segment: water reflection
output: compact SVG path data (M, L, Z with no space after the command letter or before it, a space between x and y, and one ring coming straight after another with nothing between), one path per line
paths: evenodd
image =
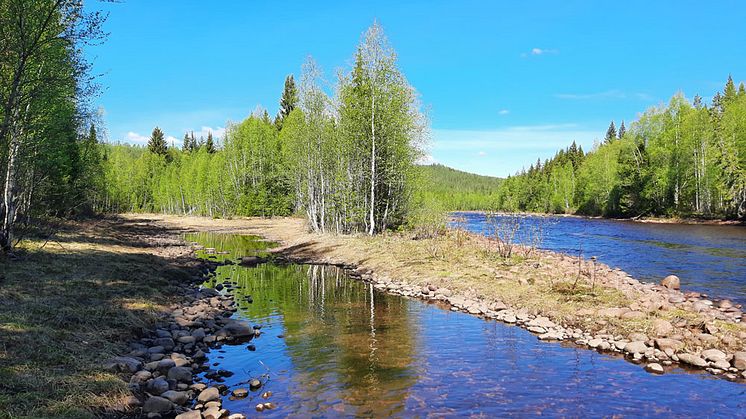
M746 407L746 386L713 378L708 374L688 374L680 370L661 376L649 375L638 365L587 350L541 342L522 329L378 292L366 284L351 279L334 267L265 264L253 269L234 265L221 266L206 286L222 283L236 283L234 294L240 308L235 317L262 326L262 336L251 342L257 351L247 350L247 345L224 346L207 354L212 367L236 373L224 381L231 388L246 387L248 379L264 375L269 378L262 390L250 392L246 399L224 400L224 406L233 412L273 417L404 416L467 416L480 417L541 415L556 416L712 416L741 417ZM277 409L256 413L253 406L264 401L259 394L272 390L270 401L277 404ZM221 249L211 237L203 237L206 246ZM256 250L237 250L234 254L246 254Z

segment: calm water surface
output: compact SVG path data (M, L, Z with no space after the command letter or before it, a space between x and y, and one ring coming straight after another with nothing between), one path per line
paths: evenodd
M618 267L641 281L657 282L669 274L680 276L682 288L706 293L716 297L729 298L746 306L746 226L691 225L640 223L628 221L559 217L524 216L522 221L525 229L541 224L544 232L543 248L575 255L581 250L584 257L597 256L599 260L613 267ZM490 228L486 216L479 213L455 213L466 220L466 228L473 232L484 233Z
M250 392L248 398L224 401L224 406L232 411L270 417L404 416L409 417L475 416L480 417L544 415L549 417L609 416L746 417L746 385L713 378L709 375L676 370L662 376L649 375L640 367L620 359L555 343L543 343L522 329L460 313L415 300L379 293L366 284L347 278L342 270L311 265L283 265L265 264L255 268L221 266L206 287L225 281L238 284L234 294L240 307L235 317L262 326L262 335L252 341L256 351L247 350L247 344L223 347L208 354L212 369L228 369L236 374L223 382L231 388L245 387L250 378L261 378L264 388ZM239 236L199 235L190 239L231 253L217 258L231 258L260 251L271 244ZM260 413L253 411L257 403L266 402L259 395L266 390L274 394L269 398L278 408ZM254 303L245 302L250 294Z

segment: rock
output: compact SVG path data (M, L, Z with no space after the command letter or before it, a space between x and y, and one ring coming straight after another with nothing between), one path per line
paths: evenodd
M675 352L683 348L684 346L683 342L675 339L667 338L659 338L655 340L655 344L658 348L664 352L670 350Z
M150 371L144 370L140 370L131 377L130 382L130 383L135 384L141 384L145 383L152 378L152 374Z
M673 325L666 320L662 319L655 319L652 323L652 330L654 335L660 337L664 337L670 335L673 331Z
M628 337L630 341L641 341L645 342L649 339L648 338L645 334L639 333L631 333Z
M200 411L196 410L191 410L180 414L175 417L175 419L202 419L202 415Z
M158 360L157 369L160 371L166 371L170 369L171 368L176 366L175 361L169 358L166 358L159 361Z
M260 388L262 384L260 380L256 379L251 379L249 382L250 388L253 390Z
M703 359L695 355L687 353L683 353L678 355L679 360L684 363L695 366L700 367L707 367L708 363Z
M173 339L169 337L161 337L156 339L155 339L153 343L158 346L162 346L167 350L171 350L173 349L175 345Z
M164 378L160 377L149 381L146 384L146 391L154 395L160 395L169 389L169 384Z
M726 358L726 354L718 349L709 349L701 352L701 357L709 361L713 362L724 361Z
M223 416L227 414L227 410L218 408L219 407L210 407L203 412L203 418L206 419L219 419L223 417Z
M263 262L263 259L259 257L255 256L248 256L246 257L242 257L240 263L243 266L254 267Z
M132 373L137 372L141 367L143 363L139 360L131 357L122 356L113 358L105 363L104 366L105 369L114 372L128 372Z
M734 353L733 358L731 362L733 366L734 367L740 370L746 370L746 352L740 351Z
M165 349L164 347L160 345L156 345L149 348L147 349L148 353L153 354L160 354L164 353Z
M733 303L730 301L726 299L727 300L722 300L718 303L718 307L724 309L732 308L733 307Z
M662 374L664 373L664 369L663 368L660 364L656 363L650 363L645 366L645 370L649 372L658 374Z
M597 338L595 338L588 341L588 346L590 346L592 348L598 348L601 344L603 341L604 340Z
M672 289L676 289L676 290L680 289L680 279L675 275L669 275L661 281L661 285L667 288Z
M535 318L527 323L527 326L532 327L538 327L546 329L548 329L556 327L556 324L554 323L549 319L546 317L540 316Z
M258 403L260 404L257 404L255 408L256 410L256 411L260 412L264 410L264 406L263 403Z
M712 366L713 365L716 368L725 371L729 369L730 368L730 364L728 361L724 360L720 360L720 361L713 362Z
M230 320L218 333L223 332L225 336L228 336L242 338L252 337L255 333L254 329L244 322L234 320Z
M220 400L220 393L216 387L210 387L200 392L196 400L201 403L206 403L210 401Z
M438 290L437 286L433 285L434 284L429 284L427 287L429 291L433 291L433 292Z
M639 311L628 311L623 313L620 317L623 319L636 319L645 318L646 316L645 312Z
M177 382L190 383L193 381L193 373L190 367L172 367L168 372L167 377L170 379L176 380Z
M232 395L235 397L240 398L246 397L248 394L248 390L244 388L239 388L232 391Z
M235 414L230 414L228 417L228 419L246 419L246 416L242 414L238 413L233 413Z
M692 306L692 309L697 312L702 312L706 311L710 309L709 305L702 301L695 301Z
M165 413L170 411L173 407L173 403L167 399L160 397L156 396L152 396L146 400L143 406L143 412L148 413Z
M196 338L193 336L189 335L187 336L182 336L177 339L179 343L185 344L193 344L196 342Z
M265 400L272 396L272 392L271 391L267 391L263 393L262 392L261 397Z
M633 354L638 353L645 353L645 352L648 348L645 342L639 341L634 341L626 344L624 348L625 352Z
M511 324L516 323L517 319L514 314L506 314L502 319L505 323L509 323Z
M187 393L182 391L168 390L161 394L161 397L165 398L172 402L176 404L183 405L189 401L189 397Z

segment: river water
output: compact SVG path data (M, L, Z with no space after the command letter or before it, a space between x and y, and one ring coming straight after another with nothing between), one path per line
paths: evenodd
M227 283L236 284L233 293L239 308L234 317L261 326L262 335L248 344L226 345L207 354L212 369L227 369L235 374L222 382L232 389L244 387L251 378L261 379L263 386L242 399L224 400L224 406L231 411L266 417L345 417L349 416L448 417L462 416L483 417L543 415L551 417L607 416L746 417L746 385L715 378L705 373L689 373L677 368L662 376L647 374L641 367L617 358L564 344L540 342L525 329L448 310L424 302L378 292L369 285L349 278L341 269L312 265L278 265L270 263L252 269L234 265L221 266L205 286ZM234 258L262 251L272 245L249 237L203 234L188 238L229 253L216 258ZM257 413L254 406L270 400L277 408ZM260 395L268 391L273 394L266 400Z
M520 216L523 230L542 227L544 239L540 247L577 256L580 250L585 258L597 256L599 260L613 267L618 267L641 281L658 282L667 275L674 274L680 277L682 289L702 292L718 298L728 298L746 306L746 227L729 225L691 225L642 223L627 221L549 216ZM465 227L470 231L485 234L489 229L490 223L483 213L456 213L453 215L464 217Z

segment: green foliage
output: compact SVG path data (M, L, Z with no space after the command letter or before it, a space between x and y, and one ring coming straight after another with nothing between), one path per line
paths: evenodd
M423 187L419 190L420 200L428 202L437 202L439 206L448 211L467 210L478 210L492 208L497 200L498 192L502 179L498 178L473 174L457 170L438 164L419 166Z
M148 143L148 149L151 153L163 156L167 154L168 149L167 144L164 137L164 133L162 131L159 127L155 127L152 133Z
M291 74L286 77L283 92L280 101L280 107L277 115L275 119L275 125L278 131L282 129L284 121L297 106L298 100L298 93L293 75Z
M496 208L501 210L634 217L646 215L663 216L695 216L721 218L746 218L746 94L738 93L730 76L722 94L716 93L709 108L703 105L701 97L696 95L692 104L681 94L675 95L667 105L649 109L627 130L623 123L618 135L612 121L603 143L596 143L593 150L586 155L574 144L543 164L539 162L531 168L505 180L497 193Z

